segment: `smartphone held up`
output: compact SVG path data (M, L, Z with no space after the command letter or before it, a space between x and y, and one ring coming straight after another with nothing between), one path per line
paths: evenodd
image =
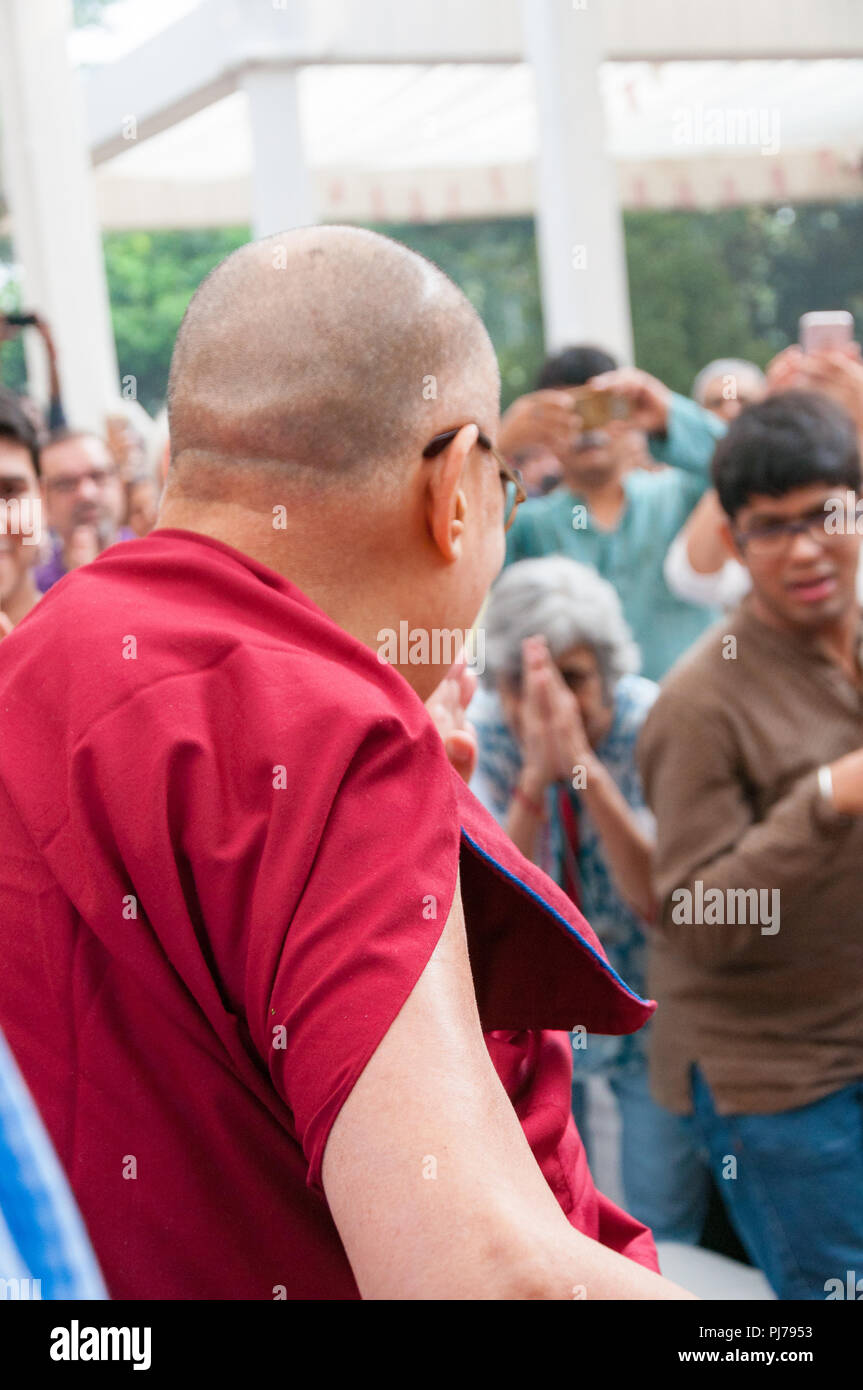
M804 313L799 320L799 330L798 341L803 352L809 354L817 352L840 351L849 351L854 341L854 322L853 315L844 309L837 311L816 311Z

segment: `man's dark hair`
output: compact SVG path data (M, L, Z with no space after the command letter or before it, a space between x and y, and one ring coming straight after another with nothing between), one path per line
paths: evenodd
M780 497L797 488L819 483L856 490L861 482L859 445L856 427L847 412L822 394L790 390L744 408L716 447L712 465L713 480L723 509L731 519L755 496Z
M0 387L0 438L11 439L29 451L36 476L40 476L40 450L38 432L22 407L17 396L6 388Z
M585 345L567 348L547 358L540 371L537 381L537 389L558 388L581 386L595 376L615 369L618 364L612 356L600 348Z

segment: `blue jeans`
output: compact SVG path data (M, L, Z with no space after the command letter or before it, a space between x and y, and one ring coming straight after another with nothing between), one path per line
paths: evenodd
M621 1146L622 1179L627 1211L652 1229L655 1240L697 1244L702 1234L709 1200L709 1179L705 1159L694 1138L689 1118L676 1115L659 1105L650 1095L645 1068L610 1075L609 1083L619 1105L622 1125Z
M708 1085L699 1070L693 1067L692 1086L695 1131L707 1151L713 1173L733 1223L753 1262L760 1266L779 1299L825 1299L827 1280L838 1279L845 1284L849 1270L863 1277L863 1082L852 1084L809 1105L773 1114L718 1115Z
M697 1244L702 1234L709 1200L709 1169L695 1138L689 1118L675 1115L654 1101L649 1092L646 1065L618 1072L612 1069L605 1076L618 1104L621 1123L621 1163L624 1205L629 1213L652 1230L655 1240ZM573 1113L589 1157L589 1142L582 1084L577 1083L573 1090Z

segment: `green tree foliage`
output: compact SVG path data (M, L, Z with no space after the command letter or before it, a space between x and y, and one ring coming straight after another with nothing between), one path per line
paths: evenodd
M100 23L106 10L117 0L73 0L73 19L75 26L80 27Z
M697 369L716 356L741 356L763 365L778 351L797 339L799 316L811 309L849 309L855 315L858 337L863 333L863 280L859 267L859 248L863 231L863 201L831 206L812 204L793 207L736 209L710 213L672 212L634 212L626 215L626 241L637 361L676 389L688 392Z
M504 405L532 387L543 357L542 324L537 255L532 218L421 225L376 225L374 229L394 237L435 262L460 286L485 321L500 363Z
M247 228L226 231L109 233L103 239L120 373L135 376L139 398L147 410L157 409L164 399L171 345L189 298L206 273L233 249L248 239ZM500 360L505 402L531 387L542 358L542 326L533 220L522 220L378 227L435 261L462 287L486 323Z
M645 212L629 213L625 220L627 254L636 360L638 364L683 393L688 393L697 370L708 361L719 356L744 356L764 365L781 344L778 338L763 335L756 290L761 258L759 236L746 209L713 213Z
M103 240L120 377L134 376L139 400L152 413L164 402L171 353L176 332L192 294L206 275L228 254L249 239L247 228L221 230L107 233Z
M834 206L814 204L782 209L774 214L762 209L753 209L751 216L760 244L759 261L765 310L777 336L786 342L796 340L798 317L806 311L847 309L854 313L858 340L863 336L863 273L860 261L860 249L863 244L863 200Z
M9 389L20 392L26 388L26 370L22 339L20 334L9 340L3 341L0 347L0 382ZM8 237L0 237L0 315L21 308L19 288L12 269L14 258L12 244Z
M863 335L863 289L858 250L863 240L863 201L833 206L733 209L711 213L643 211L625 214L627 254L637 363L686 393L698 368L714 356L746 356L764 365L777 350L796 339L798 315L810 309L850 308ZM120 371L136 378L140 401L153 412L163 403L173 340L191 294L210 269L250 235L247 227L224 230L106 233L104 247ZM427 225L378 226L438 263L465 291L486 322L501 363L504 405L532 386L543 355L541 309L535 239L531 218ZM19 339L2 348L2 380L23 390L23 358ZM0 289L0 308L21 307L14 278ZM0 245L0 263L13 260L8 242Z

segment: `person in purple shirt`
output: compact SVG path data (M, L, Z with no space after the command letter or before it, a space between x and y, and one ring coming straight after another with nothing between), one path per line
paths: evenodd
M123 484L105 441L90 432L62 430L53 434L42 450L42 489L47 525L51 533L52 551L50 558L36 569L36 584L43 594L69 571L92 560L112 543L131 538L132 532L121 524L125 505Z

